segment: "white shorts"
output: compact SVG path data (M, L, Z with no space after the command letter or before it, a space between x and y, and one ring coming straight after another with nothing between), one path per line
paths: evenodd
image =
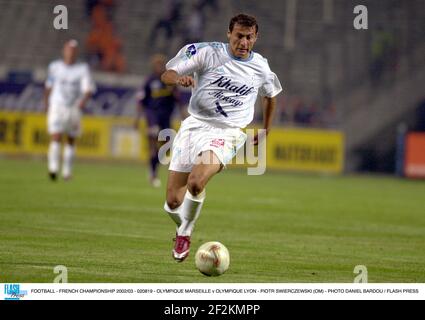
M68 136L75 137L79 136L81 132L80 126L81 110L77 107L52 106L53 107L49 107L47 120L48 130L49 135L61 133L62 134L67 134Z
M203 151L213 151L218 158L220 162L224 166L229 163L246 141L246 134L238 128L219 128L190 116L182 122L181 126L175 138L173 143L171 161L169 170L180 172L191 172L197 158Z

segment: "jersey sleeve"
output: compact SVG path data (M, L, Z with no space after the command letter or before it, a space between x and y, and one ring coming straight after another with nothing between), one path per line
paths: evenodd
M92 77L89 66L88 65L84 65L84 67L81 82L81 90L83 93L92 92L92 93L96 91L96 86L92 78Z
M197 43L193 44L187 45L180 50L177 55L166 64L166 69L176 71L180 75L188 75L201 70L205 68L207 61L209 49L210 48L207 43Z
M45 83L45 88L49 89L53 87L54 79L54 63L50 63L48 67L47 76Z
M266 73L265 78L265 80L263 84L260 88L259 90L259 94L264 97L274 97L282 91L282 87L280 82L276 74L270 70Z

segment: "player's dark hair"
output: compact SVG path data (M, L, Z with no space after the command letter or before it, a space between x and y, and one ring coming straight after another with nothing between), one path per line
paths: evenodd
M256 18L253 16L248 15L244 14L239 14L231 18L229 25L229 30L231 33L233 29L235 24L238 24L245 27L251 27L255 26L255 32L258 33L258 24Z

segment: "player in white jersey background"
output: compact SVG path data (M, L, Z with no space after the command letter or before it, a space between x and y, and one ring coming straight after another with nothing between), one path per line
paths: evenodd
M49 175L52 180L56 180L60 166L61 143L64 136L66 137L66 142L63 149L62 177L66 180L70 179L72 174L72 165L75 152L75 141L81 132L80 123L81 113L95 89L88 64L77 61L78 51L78 42L75 40L69 40L64 45L62 53L63 59L51 62L48 68L48 75L45 84L45 93L44 100L47 113L47 120L48 132L50 136L50 143L48 153L48 167Z
M255 17L243 14L239 14L230 20L228 32L228 44L216 42L188 44L167 64L167 70L162 76L162 81L168 85L178 85L186 87L193 87L189 108L190 117L183 121L173 144L171 161L169 170L166 199L164 208L177 225L177 234L173 252L174 260L182 261L188 256L190 249L190 239L195 223L199 216L206 195L205 188L209 180L229 162L246 140L246 136L241 129L247 126L253 119L255 102L259 94L262 98L264 109L264 129L269 133L276 103L276 96L282 89L278 78L270 69L267 60L252 50L258 36L258 25ZM255 136L253 143L258 144L258 136Z

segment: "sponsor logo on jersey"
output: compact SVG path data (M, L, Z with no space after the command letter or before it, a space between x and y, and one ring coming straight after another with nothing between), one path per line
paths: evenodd
M196 51L196 46L193 44L191 45L187 48L185 53L186 55L189 59L196 54L197 50Z
M224 145L225 140L224 139L216 138L217 139L212 139L210 145L210 146L218 148L223 147Z
M210 84L217 84L218 87L227 89L228 90L237 93L238 96L247 95L253 92L254 87L249 87L245 85L239 86L234 84L231 79L224 76L222 76Z

